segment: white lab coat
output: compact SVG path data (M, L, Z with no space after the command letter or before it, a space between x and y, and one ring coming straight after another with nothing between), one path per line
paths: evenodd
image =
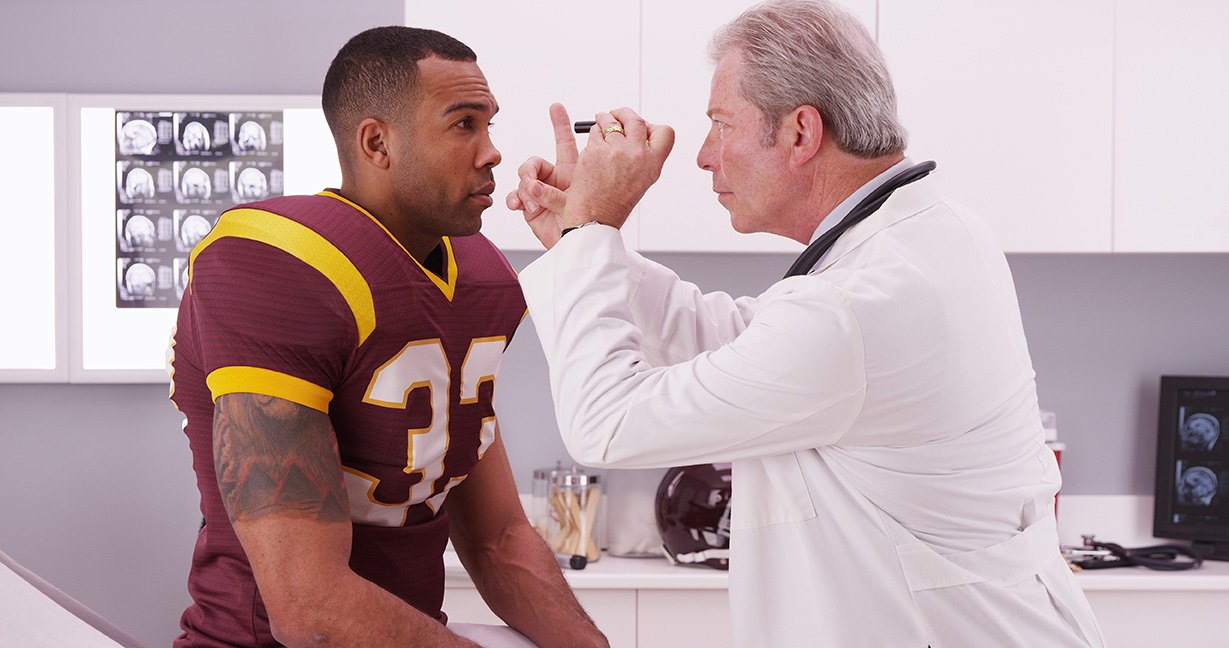
M1032 371L1008 264L988 228L967 209L943 200L933 174L898 190L880 210L842 236L811 275L780 280L759 297L734 299L720 293L704 294L669 270L625 248L616 229L595 225L572 232L519 275L546 356L561 434L572 456L586 465L628 468L733 461L730 601L736 646L783 648L794 646L950 648L1102 646L1102 639L1090 607L1059 553L1053 507L1060 480L1055 458L1044 444Z

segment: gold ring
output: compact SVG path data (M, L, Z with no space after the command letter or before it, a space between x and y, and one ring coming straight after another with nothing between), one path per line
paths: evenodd
M605 137L612 133L624 133L623 127L618 123L614 123L604 129L602 132L603 137Z

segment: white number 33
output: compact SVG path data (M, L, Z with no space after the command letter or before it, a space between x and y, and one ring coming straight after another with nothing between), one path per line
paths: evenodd
M430 427L408 430L407 462L403 472L422 475L422 479L411 487L408 500L396 505L376 501L372 495L380 480L351 468L343 468L350 501L352 519L357 522L386 526L401 526L409 506L424 502L434 511L438 510L449 490L464 478L453 478L436 493L435 482L443 475L445 458L450 440L448 399L452 380L449 363L441 342L436 339L411 342L374 373L363 402L391 408L406 408L411 391L422 388L429 389L432 414ZM507 338L499 337L473 339L461 368L460 404L476 403L479 398L479 386L486 381L495 382ZM495 417L483 418L478 454L479 460L495 438Z

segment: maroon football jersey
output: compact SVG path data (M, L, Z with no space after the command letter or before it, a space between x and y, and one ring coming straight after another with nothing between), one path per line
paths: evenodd
M422 267L372 215L328 190L317 195L279 198L230 210L191 254L189 287L181 303L173 345L172 399L185 417L205 522L198 538L188 583L194 602L180 620L184 631L175 646L275 645L252 573L225 511L215 476L212 437L213 402L221 395L240 392L273 395L328 413L336 433L354 529L351 568L430 615L442 619L443 562L449 524L440 507L448 491L467 476L494 438L493 390L502 352L526 312L516 275L500 252L482 235L445 239L437 251L443 258L442 277Z

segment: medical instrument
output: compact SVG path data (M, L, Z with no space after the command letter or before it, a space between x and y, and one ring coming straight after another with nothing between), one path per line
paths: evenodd
M1126 548L1114 543L1096 541L1094 536L1086 534L1083 538L1084 545L1080 547L1065 546L1060 549L1071 565L1080 569L1090 570L1133 566L1138 565L1150 569L1164 571L1177 571L1197 568L1202 564L1203 558L1193 550L1181 545L1159 545L1135 548Z

